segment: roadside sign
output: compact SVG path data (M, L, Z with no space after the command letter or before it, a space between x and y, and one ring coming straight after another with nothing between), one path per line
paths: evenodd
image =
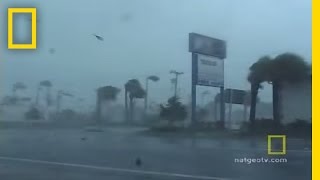
M189 36L189 52L202 54L205 55L216 57L220 59L225 59L226 57L226 42L222 40L194 33L190 33Z
M242 90L234 89L225 89L224 97L225 101L225 103L238 104L244 104L246 95L246 91Z
M224 61L223 61L218 58L210 56L205 55L197 54L197 85L207 86L218 87L223 87L224 85Z
M224 90L224 60L226 57L226 42L222 40L213 38L206 36L194 33L189 33L189 50L192 54L192 79L191 92L192 96L191 101L191 119L192 123L196 123L196 85L219 87L221 95L220 106L220 118L224 128L225 111Z

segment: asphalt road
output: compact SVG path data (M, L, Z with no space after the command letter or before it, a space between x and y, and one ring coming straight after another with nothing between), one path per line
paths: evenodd
M267 147L266 142L247 140L215 139L198 139L166 137L154 137L137 135L136 131L141 129L110 128L100 132L90 132L83 129L16 129L0 130L0 180L103 180L107 179L116 180L147 180L151 179L168 180L194 180L198 179L223 180L306 180L311 179L311 153L309 144L299 140L287 140L288 151L286 156L267 156ZM287 158L287 163L235 163L235 158ZM143 163L138 167L135 162L138 156Z

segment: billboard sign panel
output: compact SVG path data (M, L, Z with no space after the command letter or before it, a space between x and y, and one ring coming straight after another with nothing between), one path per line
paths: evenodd
M197 84L199 85L208 86L219 87L223 87L224 85L224 61L216 57L208 56L200 54L198 54L197 57Z
M190 33L189 36L189 52L197 53L207 55L216 57L220 59L225 59L226 57L226 42L222 40L213 38L206 36L194 33Z
M244 104L246 95L246 91L242 90L234 89L225 89L224 95L225 103L240 104Z

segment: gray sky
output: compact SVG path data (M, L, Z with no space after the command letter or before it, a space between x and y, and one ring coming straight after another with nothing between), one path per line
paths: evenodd
M161 78L160 82L150 84L150 99L160 102L164 101L173 93L170 82L171 76L168 72L172 69L185 72L181 77L179 86L181 95L185 101L190 93L191 75L191 55L188 51L188 33L194 32L226 40L227 44L227 57L225 61L225 84L227 88L249 89L249 84L246 80L249 66L263 55L275 55L285 52L294 52L304 57L307 61L311 62L311 0L244 0L240 1L232 0L90 0L47 0L43 1L27 0L2 0L0 8L0 27L6 32L6 8L16 6L36 6L39 12L38 17L38 49L34 51L19 51L7 50L7 44L6 33L2 34L0 40L0 50L2 95L10 93L11 86L14 82L21 81L26 83L29 88L25 93L34 97L36 84L41 80L48 79L53 82L56 90L65 89L87 99L87 103L94 104L94 89L99 86L110 85L122 88L124 83L131 78L137 78L144 84L145 75L157 75ZM271 96L270 89L266 87L260 96L266 101L270 101ZM106 38L103 42L97 41L91 34L96 33ZM55 48L56 52L52 54L48 53L50 48ZM213 96L217 89L211 88ZM207 88L199 88L200 92ZM124 98L120 97L119 102Z

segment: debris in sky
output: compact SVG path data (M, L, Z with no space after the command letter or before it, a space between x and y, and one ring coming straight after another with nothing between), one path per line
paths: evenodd
M128 22L132 20L133 16L131 13L126 13L121 16L121 21L124 22Z
M94 34L93 34L98 40L103 41L104 41L104 38L101 36Z
M50 54L54 54L56 50L54 48L50 48L49 51Z
M142 164L142 162L140 158L138 157L135 162L136 166L140 167Z

